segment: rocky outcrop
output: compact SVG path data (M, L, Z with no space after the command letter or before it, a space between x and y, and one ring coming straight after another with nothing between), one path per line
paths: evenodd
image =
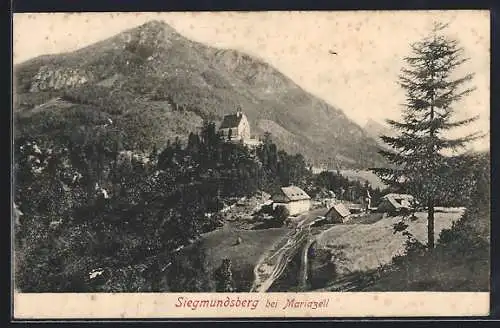
M42 66L39 70L37 74L33 77L30 89L30 92L35 92L56 90L73 87L84 84L92 80L93 80L92 75L80 69L72 68L65 68L63 67L59 68L47 66Z

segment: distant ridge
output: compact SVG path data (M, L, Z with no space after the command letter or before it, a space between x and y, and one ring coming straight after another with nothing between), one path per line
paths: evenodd
M378 142L381 147L387 148L389 147L381 138L381 136L394 136L395 132L388 127L388 126L381 123L377 122L372 119L368 119L367 123L364 125L364 129L368 135Z

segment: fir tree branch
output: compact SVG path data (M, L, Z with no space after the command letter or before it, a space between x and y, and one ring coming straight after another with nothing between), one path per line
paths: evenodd
M483 138L487 135L486 134L482 134L478 132L475 132L464 137L453 139L439 139L436 145L437 146L439 150L448 149L455 150L459 148L464 148L466 144L479 139Z
M466 119L458 121L452 122L443 122L443 128L445 129L449 129L463 126L469 124L478 120L479 119L479 115L476 115L476 116Z

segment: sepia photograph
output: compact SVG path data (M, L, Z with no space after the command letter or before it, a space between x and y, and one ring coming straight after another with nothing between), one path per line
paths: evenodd
M27 13L13 14L13 168L12 266L15 309L30 317L51 313L78 299L146 295L131 302L166 296L170 315L175 311L188 316L240 315L304 316L347 314L367 295L384 310L412 301L414 307L432 308L432 314L488 315L490 283L490 17L489 11L449 11L195 12L135 13ZM155 300L155 307L132 316L163 316ZM411 299L411 292L434 292L433 296ZM356 309L356 316L377 315L377 311ZM102 311L112 301L97 306L91 311ZM479 299L454 295L481 295Z

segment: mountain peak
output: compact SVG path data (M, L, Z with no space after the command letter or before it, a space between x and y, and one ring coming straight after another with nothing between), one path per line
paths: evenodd
M144 30L158 30L162 29L168 31L177 33L176 30L167 23L165 21L159 20L152 20L138 26L137 29Z
M128 52L137 54L141 57L146 58L150 56L161 52L172 47L175 43L187 41L183 36L182 36L172 27L166 22L159 20L152 20L143 24L125 31L120 34L120 42Z
M180 37L180 35L174 28L164 21L158 20L152 20L129 30L124 33L127 34L132 34L137 35L141 37L147 36L168 37L166 38L173 36Z
M16 70L17 111L25 117L24 126L27 135L57 135L80 125L73 112L77 111L93 117L98 113L112 117L113 127L124 133L123 144L128 149L146 151L153 146L162 147L167 140L186 136L205 120L218 121L224 113L232 112L239 106L246 113L256 137L270 131L276 143L282 149L291 153L301 153L311 162L323 162L331 158L338 158L340 165L366 167L383 165L383 159L377 152L378 144L366 135L361 128L340 112L301 88L290 79L264 61L235 50L224 50L199 43L184 37L163 20L151 20L119 34L72 52L31 61ZM53 112L64 116L62 125L33 125L35 121L52 122ZM69 104L71 111L60 111ZM65 102L51 100L61 96ZM44 126L50 126L49 133Z
M374 125L380 126L384 126L384 124L379 121L377 121L371 118L368 118L366 122L365 126Z
M384 133L388 133L389 129L389 127L385 124L378 121L372 120L374 119L369 118L364 126L364 128L368 133L375 134Z
M394 136L395 132L386 124L381 123L370 118L369 118L364 127L365 132L371 137L378 142L378 144L384 148L388 147L381 138L381 136Z

